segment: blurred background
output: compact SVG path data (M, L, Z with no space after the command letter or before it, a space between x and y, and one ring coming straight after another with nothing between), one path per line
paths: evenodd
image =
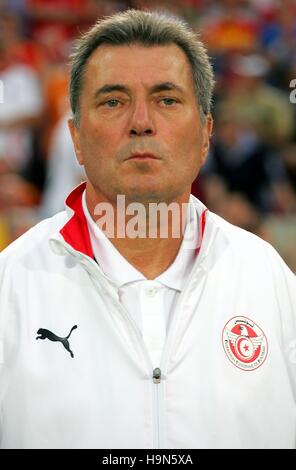
M38 221L63 209L65 197L71 189L84 179L83 170L77 164L67 125L69 110L68 88L69 56L74 39L94 24L98 18L131 8L157 10L185 19L193 29L199 32L208 49L215 70L216 86L213 107L215 124L210 155L202 173L193 184L192 192L212 210L231 222L258 235L272 244L280 253L292 270L296 271L296 81L293 88L291 83L296 77L296 0L110 0L0 0L0 251Z

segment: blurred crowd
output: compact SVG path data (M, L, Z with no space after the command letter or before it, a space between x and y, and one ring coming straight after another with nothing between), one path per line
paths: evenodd
M193 184L192 192L212 210L231 222L253 232L272 243L292 269L296 271L296 100L296 0L107 0L0 0L0 250L41 219L50 216L64 208L64 198L71 189L84 179L83 169L77 164L67 125L69 113L68 81L69 75L69 58L74 39L89 28L99 18L131 7L161 11L185 19L199 34L207 46L215 71L216 83L213 110L215 123L210 154L201 174Z

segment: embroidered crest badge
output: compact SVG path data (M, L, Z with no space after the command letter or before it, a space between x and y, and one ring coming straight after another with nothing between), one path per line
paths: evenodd
M266 358L268 353L268 345L266 337L263 331L250 319L244 316L236 316L228 321L223 330L222 339L225 352L229 360L237 367L246 371L251 371L256 369L262 365Z

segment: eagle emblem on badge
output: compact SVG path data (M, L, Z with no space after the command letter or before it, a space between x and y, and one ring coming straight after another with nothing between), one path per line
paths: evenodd
M248 318L244 316L238 316L231 319L225 326L222 333L224 350L228 358L234 365L243 370L248 371L254 370L261 366L267 357L268 349L267 339L261 328Z

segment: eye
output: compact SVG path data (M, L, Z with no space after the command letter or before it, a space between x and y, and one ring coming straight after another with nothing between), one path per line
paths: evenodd
M119 100L113 98L113 99L108 100L104 103L102 104L105 106L111 108L115 108L120 103Z
M162 98L160 101L164 103L166 107L169 107L178 102L173 98L169 97L164 97L166 98Z

